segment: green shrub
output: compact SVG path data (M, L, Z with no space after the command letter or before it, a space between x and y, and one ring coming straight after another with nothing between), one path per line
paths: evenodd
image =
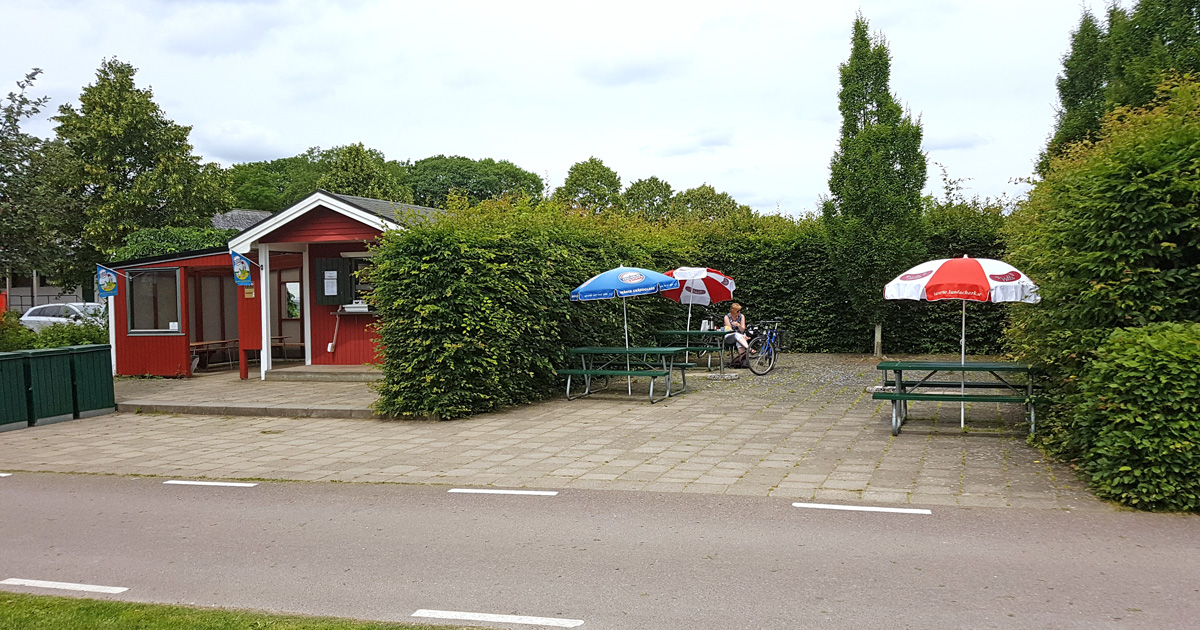
M1185 77L1169 81L1160 89L1159 98L1146 109L1118 109L1105 117L1097 142L1079 142L1051 161L1048 175L1034 187L1027 202L1006 222L1005 230L1011 252L1009 260L1040 283L1041 305L1014 307L1007 337L1015 356L1043 367L1045 391L1060 403L1039 424L1045 449L1072 459L1088 451L1087 436L1074 430L1075 381L1094 351L1115 328L1144 326L1158 321L1200 321L1200 77Z
M581 304L569 302L569 292L593 275L620 265L656 268L675 266L669 262L656 262L653 252L671 251L671 247L654 244L652 235L635 233L619 222L565 215L553 204L534 205L529 199L485 202L475 209L452 199L451 208L439 220L384 234L377 248L369 277L375 288L371 299L378 311L383 378L377 386L380 396L375 406L381 413L455 418L544 398L559 390L554 368L566 365L568 348L584 345L621 345L624 340L620 299ZM631 344L650 344L652 331L679 320L679 305L653 295L628 300Z
M0 352L6 352L20 350L31 349L35 347L37 337L36 333L22 324L19 319L19 315L14 311L5 311L0 314Z
M1076 411L1076 426L1089 446L1083 465L1100 495L1139 509L1200 511L1200 369L1200 323L1162 323L1140 328L1117 330L1102 344L1079 377L1080 403Z
M37 333L33 348L54 348L78 345L109 344L108 327L88 322L78 324L53 324L44 328Z

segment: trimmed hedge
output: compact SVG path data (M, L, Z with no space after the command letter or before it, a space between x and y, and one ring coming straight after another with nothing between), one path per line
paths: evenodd
M1075 413L1075 426L1086 449L1083 465L1099 495L1139 509L1193 511L1200 510L1200 369L1200 323L1163 323L1145 327L1117 330L1102 344L1079 377L1079 403Z
M490 202L471 210L458 203L437 221L386 233L379 243L369 277L375 288L371 299L379 313L383 378L377 385L380 397L375 406L382 414L454 418L544 398L559 390L553 368L567 364L567 348L585 345L622 345L624 341L620 299L581 304L569 302L569 291L593 275L620 265L662 269L666 253L678 247L654 242L655 235L631 230L621 223L563 214L554 205L534 206L528 198L514 201ZM652 343L651 331L676 324L680 310L672 301L651 297L628 299L631 345Z
M1158 99L1144 109L1120 108L1106 115L1097 141L1077 143L1050 161L1050 171L1033 189L1028 200L1007 220L1004 230L1011 250L1010 261L1038 281L1043 302L1034 306L1012 308L1012 325L1007 332L1010 350L1020 359L1041 366L1044 392L1058 403L1039 419L1038 441L1050 453L1068 459L1082 458L1092 447L1089 434L1075 429L1077 381L1098 347L1117 329L1139 327L1159 322L1200 321L1200 75L1171 78L1160 87Z
M447 211L430 221L414 221L406 230L385 233L378 246L369 278L375 288L371 299L379 313L383 378L378 384L377 411L391 415L454 418L542 399L561 391L553 368L569 365L569 347L624 344L621 300L570 303L569 292L594 275L622 264L658 270L703 265L721 269L737 280L736 300L745 306L750 321L784 316L794 351L869 351L873 333L839 300L820 220L748 215L661 225L626 215L584 215L569 213L556 203L510 198L469 207L462 199L452 199ZM905 351L958 350L958 302L951 304L900 304L884 346ZM951 248L972 247L971 255L995 255L979 243L995 247L998 212L961 208L932 223ZM688 308L654 295L627 300L632 345L654 345L653 330L684 327ZM1003 313L972 305L968 320L971 349L995 346ZM729 307L725 303L693 310L693 327L704 317L719 318Z

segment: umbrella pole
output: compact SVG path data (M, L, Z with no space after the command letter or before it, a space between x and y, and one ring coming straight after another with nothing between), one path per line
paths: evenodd
M690 334L690 322L692 311L692 304L689 302L688 316L687 321L687 325L686 329ZM685 351L685 362L689 361L689 354ZM690 342L690 336L686 338ZM687 341L684 342L687 343Z
M962 300L962 326L960 342L961 346L961 364L965 367L965 310L966 300ZM965 402L960 402L960 429L965 428ZM965 368L960 374L960 394L965 396Z
M622 298L623 305L624 321L625 343L625 347L628 352L629 344L628 328L627 305L626 298ZM627 376L627 394L631 396L631 376ZM626 372L630 371L630 359L627 351L626 355L626 363L627 361Z

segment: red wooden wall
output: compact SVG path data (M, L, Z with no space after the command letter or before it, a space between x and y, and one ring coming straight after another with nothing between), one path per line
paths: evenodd
M338 318L334 314L339 306L316 304L315 294L322 288L322 280L314 276L309 279L311 289L306 297L312 314L311 321L312 363L323 365L356 365L375 362L375 345L378 335L373 329L376 318L373 314L342 315L340 326L337 332L337 343L332 354L327 351L328 343L333 340L334 328ZM312 244L309 249L310 265L317 258L336 258L344 251L365 251L366 247L362 244L339 243L335 244Z
M314 243L323 242L372 240L380 236L380 231L351 218L323 207L316 207L259 239L259 243Z
M228 266L232 274L228 253L201 257L143 265L132 269L178 267L177 276L180 294L180 330L178 334L146 334L130 335L128 331L127 280L124 274L118 274L118 295L113 299L115 318L115 339L117 347L117 375L151 375L173 377L191 375L191 360L189 342L190 320L190 297L188 287L188 267Z

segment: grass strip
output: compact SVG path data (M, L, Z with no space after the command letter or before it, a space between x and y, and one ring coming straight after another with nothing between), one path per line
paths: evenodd
M434 626L360 621L340 618L281 615L248 611L137 603L106 600L0 592L0 627L27 630L307 630L431 630ZM447 630L447 626L436 626L437 630Z

